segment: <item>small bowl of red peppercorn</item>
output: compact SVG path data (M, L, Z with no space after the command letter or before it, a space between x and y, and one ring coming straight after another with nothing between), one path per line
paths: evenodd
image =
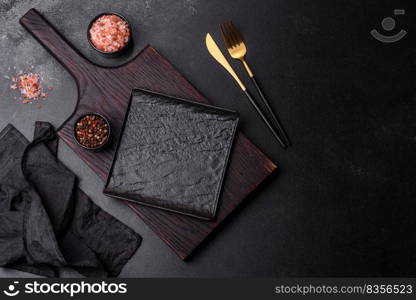
M88 113L83 115L79 118L75 124L74 129L74 135L75 139L80 146L86 149L91 150L100 150L106 146L109 142L110 138L110 125L107 119L103 116L97 113Z

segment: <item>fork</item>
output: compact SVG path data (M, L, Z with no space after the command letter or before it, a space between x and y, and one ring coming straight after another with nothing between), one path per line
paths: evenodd
M215 60L226 69L236 82L247 97L251 104L255 109L269 129L273 135L284 149L288 148L283 140L272 125L271 123L258 105L245 86L226 59L212 37L209 33L207 33L205 42L208 51Z
M256 80L253 73L246 60L245 57L247 53L247 49L243 41L239 32L230 20L220 25L221 34L231 57L238 60L242 63L248 74L252 82L259 94L266 108L270 115L275 126L281 133L286 141L287 146L291 144L289 138L280 122L275 114L263 92Z

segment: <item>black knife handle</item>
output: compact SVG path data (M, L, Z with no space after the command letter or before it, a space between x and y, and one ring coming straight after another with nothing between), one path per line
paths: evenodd
M277 129L282 134L284 139L285 139L288 146L292 145L291 144L290 140L281 123L274 112L269 103L262 90L256 80L254 76L250 78L252 82L259 94L268 112L271 117L272 121Z
M285 143L279 135L275 130L268 119L264 114L260 107L257 104L254 99L247 90L244 90L244 92L252 105L255 109L258 114L259 114L270 130L274 136L279 142L281 146L285 149L287 147Z

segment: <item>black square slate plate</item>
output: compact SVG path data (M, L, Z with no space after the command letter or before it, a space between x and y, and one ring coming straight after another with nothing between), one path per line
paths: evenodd
M104 194L146 205L204 219L211 219L215 217L216 209L239 118L236 112L143 90L133 90L129 109L124 125L124 129L117 148L104 190Z

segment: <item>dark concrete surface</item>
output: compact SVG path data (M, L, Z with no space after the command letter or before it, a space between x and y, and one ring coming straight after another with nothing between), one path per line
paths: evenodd
M143 244L121 273L122 277L334 276L416 276L416 239L413 235L416 223L416 193L415 180L416 126L415 70L416 6L415 1L335 1L331 0L307 1L272 0L268 1L233 0L122 1L108 0L82 1L22 1L0 0L0 130L10 122L31 139L34 120L47 120L58 126L72 113L76 100L76 89L72 78L18 23L18 19L31 7L37 8L83 53L93 61L105 65L116 65L128 60L149 43L159 50L204 94L216 105L238 110L242 116L241 129L279 165L279 172L250 197L188 262L181 261L125 204L102 195L103 182L62 143L58 157L79 176L83 190L99 205L143 236ZM230 18L240 27L248 46L248 59L290 136L294 146L285 151L279 147L229 76L208 54L204 44L205 33L210 31L224 50L217 25ZM116 60L101 57L92 51L86 39L86 26L95 15L104 11L116 11L126 16L134 27L135 47L129 54ZM9 77L32 69L43 74L45 85L55 87L40 109L33 105L25 105L15 98L18 93L9 89ZM396 43L384 45L368 34L373 27L386 34L381 28L381 19L392 15L398 23L394 33L402 28L408 31L407 37ZM0 276L27 276L31 275L3 269ZM249 81L241 66L233 60L232 64L244 80ZM406 8L406 16L393 16L394 8Z

